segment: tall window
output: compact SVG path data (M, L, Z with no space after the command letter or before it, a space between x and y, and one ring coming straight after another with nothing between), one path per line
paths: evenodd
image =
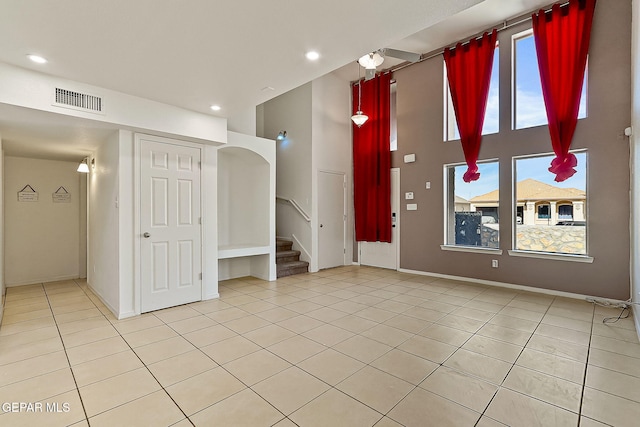
M532 29L515 35L512 39L513 65L514 82L513 97L514 112L513 117L513 129L520 129L543 125L548 123L543 97L535 45ZM586 73L582 91L578 119L585 118L587 114L587 78Z
M483 126L482 135L499 133L499 48L496 47L493 60L492 72L484 123ZM456 121L455 113L447 79L446 65L445 64L444 75L444 86L445 90L444 99L444 141L458 140L460 137Z
M587 214L588 200L586 184L587 164L587 151L578 151L574 153L578 159L577 173L572 177L560 183L554 182L554 175L546 170L555 155L544 155L514 158L515 189L514 193L515 219L514 248L518 250L550 253L583 255L587 255Z
M467 183L461 179L467 168L467 164L459 164L445 165L445 192L447 196L447 203L445 209L446 227L445 245L492 248L499 248L499 219L498 215L499 201L499 173L497 161L478 162L479 171L482 177L480 180Z

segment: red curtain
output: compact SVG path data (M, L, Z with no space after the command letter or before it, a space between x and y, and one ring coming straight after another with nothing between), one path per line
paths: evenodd
M549 12L541 11L533 16L533 28L544 99L545 103L552 146L556 156L553 160L549 171L557 175L554 181L561 182L576 174L577 157L569 152L576 125L589 45L592 22L596 0L571 0L565 8L556 3Z
M390 169L391 165L390 142L390 92L391 74L384 74L366 82L362 82L361 111L370 118L360 128L353 124L354 198L355 228L357 241L379 242L391 242ZM354 84L352 88L354 114L358 106L358 84Z
M446 48L443 53L447 71L447 75L462 146L468 168L463 177L464 182L471 182L479 179L480 175L477 164L481 143L483 126L491 77L493 58L498 32L494 29L491 34L485 33L481 38L472 40L466 44L458 43L454 49Z

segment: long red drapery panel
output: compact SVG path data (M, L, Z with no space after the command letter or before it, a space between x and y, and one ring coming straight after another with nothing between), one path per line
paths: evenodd
M571 0L565 8L556 3L548 13L543 10L532 16L534 36L550 135L553 149L556 156L553 160L549 171L557 175L554 181L561 182L576 174L577 158L569 151L576 126L589 46L591 29L596 0Z
M480 175L477 164L481 143L483 126L491 77L493 58L498 32L494 29L490 34L486 33L480 38L471 40L466 44L458 43L454 49L446 48L443 54L447 70L447 75L463 151L468 168L463 177L464 182L471 182L479 179Z
M362 82L361 109L370 118L360 127L353 125L354 199L356 241L379 242L391 242L390 169L391 165L390 142L390 92L391 74L384 74L366 82ZM358 83L353 85L353 100L358 100ZM358 103L353 102L354 114Z

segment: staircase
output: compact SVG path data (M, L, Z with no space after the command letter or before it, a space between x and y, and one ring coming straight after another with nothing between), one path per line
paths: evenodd
M276 253L277 277L279 278L308 272L308 267L309 263L304 261L300 261L300 251L292 250L293 241L278 237L276 240Z

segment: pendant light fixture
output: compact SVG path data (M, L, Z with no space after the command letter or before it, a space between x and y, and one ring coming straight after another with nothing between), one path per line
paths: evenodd
M358 108L355 114L351 116L351 120L359 127L360 127L368 120L368 116L364 114L361 110L361 88L362 82L360 79L360 68L358 65Z

